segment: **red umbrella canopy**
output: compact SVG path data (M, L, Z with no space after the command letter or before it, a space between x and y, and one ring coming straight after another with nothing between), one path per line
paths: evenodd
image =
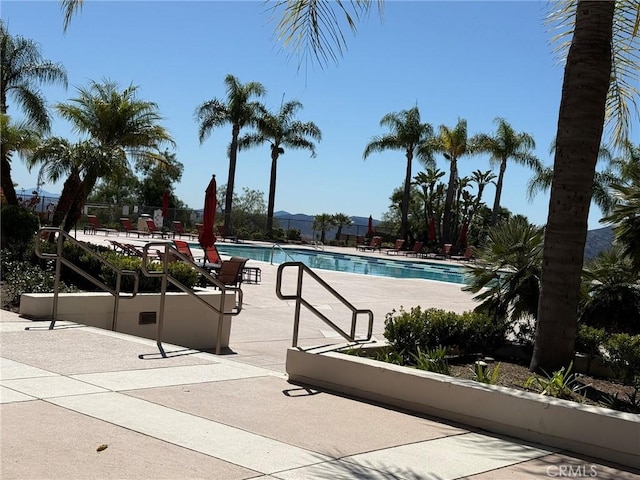
M162 208L162 215L163 217L167 217L169 202L169 190L165 190L164 195L163 193Z
M215 176L214 174L205 192L204 213L202 233L199 236L199 242L203 249L213 246L216 240L216 238L213 231L217 206L216 189L216 183Z
M464 246L466 245L468 229L468 223L465 222L463 225L460 235L460 243L463 247Z
M370 216L368 220L368 223L367 236L372 236L374 232L373 227L373 219L371 215Z

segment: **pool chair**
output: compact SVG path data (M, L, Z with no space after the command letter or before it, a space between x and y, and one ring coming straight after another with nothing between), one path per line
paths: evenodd
M84 229L84 233L91 233L104 232L105 236L111 233L118 235L118 230L110 228L101 227L100 223L98 219L95 215L87 215L88 222Z
M172 233L166 232L164 232L160 229L158 229L153 220L147 217L146 222L146 223L149 235L154 236L159 236L164 239L164 238L168 238L171 234Z
M441 259L445 260L450 257L450 249L451 251L452 244L444 244L441 249L438 253L430 253L425 256L426 258Z
M365 240L364 236L358 235L356 235L356 249L358 249L362 246L365 245Z
M365 251L369 251L369 250L373 251L378 250L379 252L381 248L382 238L383 237L378 236L374 236L368 245L360 245L357 250Z
M393 248L385 250L388 255L393 254L397 255L401 252L404 245L405 241L404 239L397 239Z
M465 249L465 250L462 255L452 255L450 258L453 260L460 261L475 262L475 260L473 256L473 247L469 246Z
M231 257L231 259L223 261L220 268L217 272L214 271L215 278L226 286L239 287L243 280L243 275L242 273L245 265L248 260L247 258L237 257Z
M424 243L421 241L416 241L413 246L412 249L401 253L407 256L416 256L422 255L422 251Z
M134 229L130 219L123 216L120 220L122 228L126 235L126 236L130 236L130 234L136 234L138 238L142 235L147 236L150 234L146 231Z
M173 225L174 237L174 239L176 234L180 237L185 236L189 238L190 239L196 239L199 237L198 236L189 232L185 232L181 221L172 221Z
M196 261L191 250L189 245L186 241L180 240L175 240L174 238L173 242L175 247L177 251L185 256L195 263Z
M220 225L216 227L220 238L224 241L228 239L231 241L238 243L238 238L237 236L229 235L226 234L226 230L224 226L225 225Z

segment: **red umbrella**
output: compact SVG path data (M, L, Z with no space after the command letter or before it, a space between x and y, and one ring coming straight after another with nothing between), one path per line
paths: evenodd
M436 239L436 231L435 220L432 216L429 223L428 240L431 241L435 241Z
M214 174L205 192L205 197L203 219L203 225L202 232L199 236L199 242L203 249L213 246L216 240L216 238L213 231L217 206L216 189L216 183L215 176Z
M368 223L367 236L372 236L374 233L373 224L373 220L371 214L368 220Z
M163 195L162 206L162 215L165 219L166 218L168 213L169 197L169 191L167 190L166 189Z

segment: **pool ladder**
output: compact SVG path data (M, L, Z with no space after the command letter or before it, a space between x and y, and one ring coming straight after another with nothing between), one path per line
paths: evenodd
M288 253L281 247L281 245L274 243L271 248L270 263L272 266L273 264L274 251L277 249L283 253L285 257L285 261L287 258L289 259L293 262L297 261Z

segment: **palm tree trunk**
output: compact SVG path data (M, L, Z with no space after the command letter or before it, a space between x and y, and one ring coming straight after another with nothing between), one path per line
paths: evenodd
M77 171L73 171L69 176L65 182L59 199L55 209L51 223L51 227L57 227L61 225L70 211L75 197L77 196L81 186L81 180Z
M589 208L596 162L604 124L605 105L611 70L611 50L613 17L615 5L613 1L578 0L574 33L566 63L559 115L553 178L548 218L545 235L540 297L534 349L530 370L544 369L550 372L567 365L573 360L577 320L578 299Z
M230 161L225 202L224 221L224 226L225 234L230 235L232 234L232 207L237 155L238 147L237 142L240 129L238 125L233 125L232 132L232 140L229 151L229 159Z
M451 230L451 214L457 179L457 160L453 157L451 157L450 176L446 196L443 217L443 243L452 243L451 238L452 234Z
M407 150L406 156L407 160L407 164L406 171L402 204L401 207L401 226L400 237L407 241L408 227L408 214L410 194L411 177L412 163L413 154L411 150Z
M266 227L268 239L272 237L273 219L275 204L276 179L277 171L277 162L279 155L277 147L272 145L271 154L272 161L271 168L270 177L269 196L268 200L267 223Z
M506 170L507 162L506 158L501 161L500 168L498 178L496 185L496 190L493 208L492 212L491 225L494 226L497 224L500 208L501 194L503 186L503 182L504 174Z
M11 166L8 153L3 151L1 154L0 181L0 186L2 187L2 191L9 205L18 205L17 195L13 183L11 175Z

